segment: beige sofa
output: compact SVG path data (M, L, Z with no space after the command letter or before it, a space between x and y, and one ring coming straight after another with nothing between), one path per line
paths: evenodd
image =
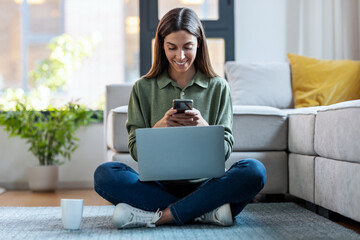
M255 158L263 162L267 170L267 182L261 193L268 194L283 194L287 193L303 199L317 206L339 213L355 220L360 221L360 165L360 100L345 102L330 106L293 109L290 68L288 63L248 63L228 62L225 68L233 99L234 116L233 133L235 140L232 153L226 164L227 169L236 161L245 158ZM137 164L128 153L125 123L127 116L127 104L132 84L107 85L106 92L106 106L104 112L107 155L107 160L124 162L137 170Z

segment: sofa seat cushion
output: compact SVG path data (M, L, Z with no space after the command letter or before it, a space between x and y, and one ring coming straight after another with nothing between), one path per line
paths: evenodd
M258 63L234 62L230 61L225 63L225 71L229 84L234 105L258 105L275 107L281 109L293 107L290 67L288 63L282 62Z
M323 157L345 161L360 162L360 100L354 100L340 103L329 106L322 110L318 111L315 123L315 151L318 155Z
M233 134L235 139L235 143L233 147L233 151L250 151L257 150L261 151L284 150L287 148L287 126L286 113L276 108L261 106L234 106L234 113ZM107 120L107 146L117 152L128 152L128 135L125 126L127 118L127 105L110 110Z
M234 111L233 134L235 141L233 148L233 151L242 151L246 152L253 151L275 151L287 149L287 114L279 109L271 107L261 106L243 106L237 105L233 107Z
M125 124L126 124L127 116L127 106L123 106L110 110L107 119L107 139L106 139L108 147L117 152L129 152L128 147L128 135Z

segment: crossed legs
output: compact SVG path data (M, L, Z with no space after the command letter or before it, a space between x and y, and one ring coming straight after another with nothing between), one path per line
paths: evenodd
M266 179L266 170L262 163L253 159L246 159L237 162L229 169L223 177L210 179L200 185L187 195L183 197L176 196L159 182L141 182L136 171L122 163L116 162L108 162L101 165L95 170L94 179L95 191L101 196L113 204L126 203L134 207L147 211L155 211L158 209L162 210L163 214L156 224L159 225L174 222L179 225L184 224L203 214L208 212L226 203L230 203L232 215L237 216L251 200L264 186Z

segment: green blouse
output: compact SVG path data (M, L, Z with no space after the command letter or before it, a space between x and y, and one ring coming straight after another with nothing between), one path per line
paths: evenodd
M225 159L229 159L234 141L232 134L233 112L230 91L227 81L219 77L209 78L198 70L192 79L182 90L177 83L171 80L166 71L158 77L152 79L142 78L136 81L132 89L128 106L128 118L126 123L126 127L129 135L128 142L128 147L131 155L136 162L137 160L137 154L135 130L138 128L151 128L157 123L172 106L172 99L193 99L193 105L201 114L203 118L207 121L209 125L223 125L225 128Z

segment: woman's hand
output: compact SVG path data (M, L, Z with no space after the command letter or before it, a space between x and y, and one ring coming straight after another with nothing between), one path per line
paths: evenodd
M170 108L165 114L163 118L158 121L153 127L154 128L164 127L168 127L181 126L180 124L176 122L173 116L176 114L177 110L173 108Z
M199 110L192 108L192 110L185 110L184 116L185 114L188 119L192 119L192 121L188 124L187 124L183 126L209 126L209 125L206 121L202 116Z
M209 126L209 124L205 121L201 115L200 111L194 108L191 110L187 110L183 113L180 113L176 114L177 110L172 108L170 108L165 114L163 118L157 122L154 126L154 128L163 127L187 126Z

